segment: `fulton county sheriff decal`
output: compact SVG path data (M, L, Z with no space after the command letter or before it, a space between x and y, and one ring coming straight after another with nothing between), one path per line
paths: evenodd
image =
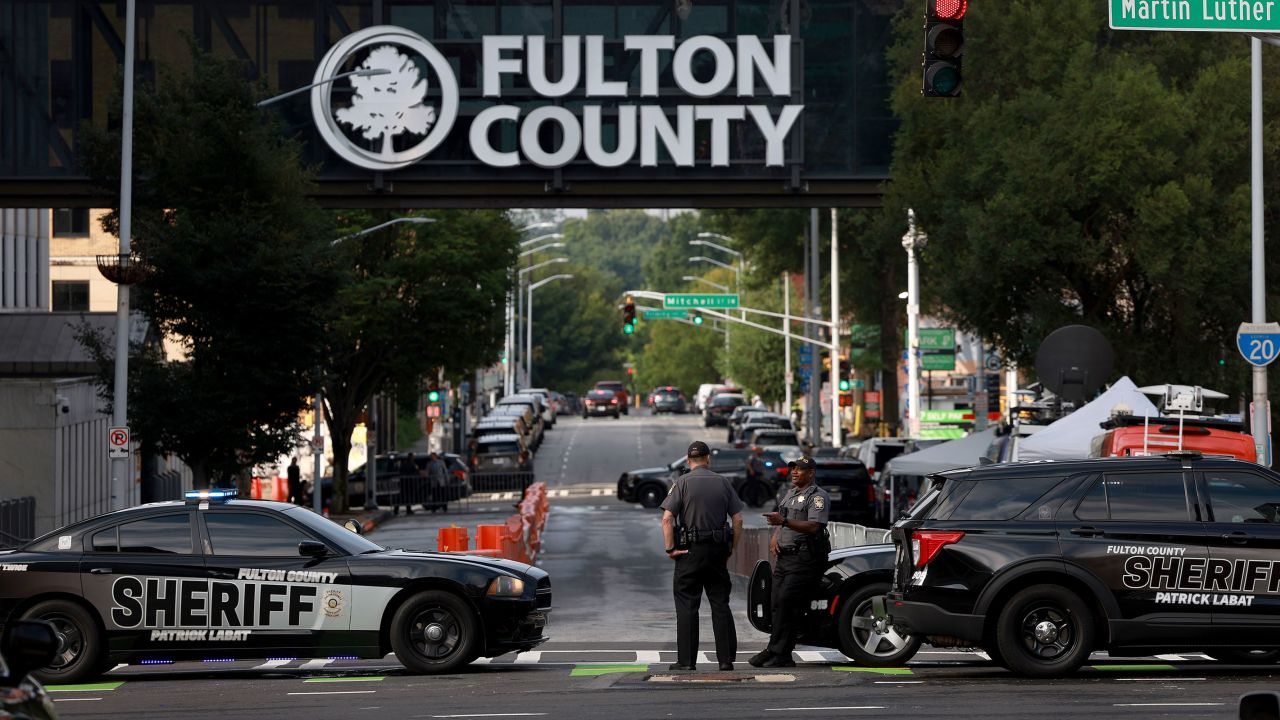
M1126 588L1137 590L1156 590L1155 603L1228 606L1252 606L1255 594L1280 594L1280 560L1186 557L1186 547L1148 546L1122 546L1112 545L1107 547L1107 554L1126 555L1122 580Z
M330 598L337 589L306 582L257 582L241 580L210 580L195 578L174 578L122 576L114 581L111 592L113 604L108 617L115 626L124 629L185 630L323 629L327 619L341 615L342 602L338 600L335 613L321 605L321 597ZM152 633L153 639L226 640L244 639L247 635L212 633L202 636L198 633ZM285 578L296 573L333 576L333 573L306 573L302 571L265 571L271 573L280 572Z

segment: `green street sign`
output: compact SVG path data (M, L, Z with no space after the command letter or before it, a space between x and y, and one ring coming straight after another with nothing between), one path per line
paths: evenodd
M852 387L855 389L861 389L865 388L865 380L861 379L853 379L852 382Z
M1229 32L1280 32L1280 10L1274 1L1230 0L1110 0L1110 28L1122 30L1151 30Z
M643 318L647 320L670 319L679 319L681 320L688 319L689 315L688 310L661 310L656 309L652 310L643 310Z
M927 353L921 355L921 369L928 371L954 371L956 366L956 357L954 353Z
M669 294L664 296L663 304L666 309L685 308L739 308L739 296L735 294Z
M954 353L955 343L955 330L950 328L944 329L931 329L919 329L919 347L922 351L935 350L944 350Z

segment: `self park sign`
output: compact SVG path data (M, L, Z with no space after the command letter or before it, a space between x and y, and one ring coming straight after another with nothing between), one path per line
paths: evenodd
M1280 9L1276 0L1110 0L1110 28L1121 30L1201 31L1214 32L1250 32L1255 33L1280 32Z

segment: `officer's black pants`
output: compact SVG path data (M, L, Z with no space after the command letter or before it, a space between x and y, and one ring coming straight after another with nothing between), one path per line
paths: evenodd
M771 600L772 614L772 631L767 649L773 654L789 657L795 646L800 625L811 602L824 568L824 563L814 561L802 554L779 555L773 571Z
M732 662L736 659L737 641L734 620L729 605L731 581L727 568L730 546L723 543L694 543L687 554L676 558L673 579L673 585L677 622L678 663L685 665L696 664L699 641L699 628L698 617L702 594L705 590L711 608L712 622L715 639L717 661Z

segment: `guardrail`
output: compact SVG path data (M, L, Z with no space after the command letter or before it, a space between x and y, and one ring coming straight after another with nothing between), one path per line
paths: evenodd
M26 543L35 537L35 498L31 496L0 501L0 548L12 548Z

